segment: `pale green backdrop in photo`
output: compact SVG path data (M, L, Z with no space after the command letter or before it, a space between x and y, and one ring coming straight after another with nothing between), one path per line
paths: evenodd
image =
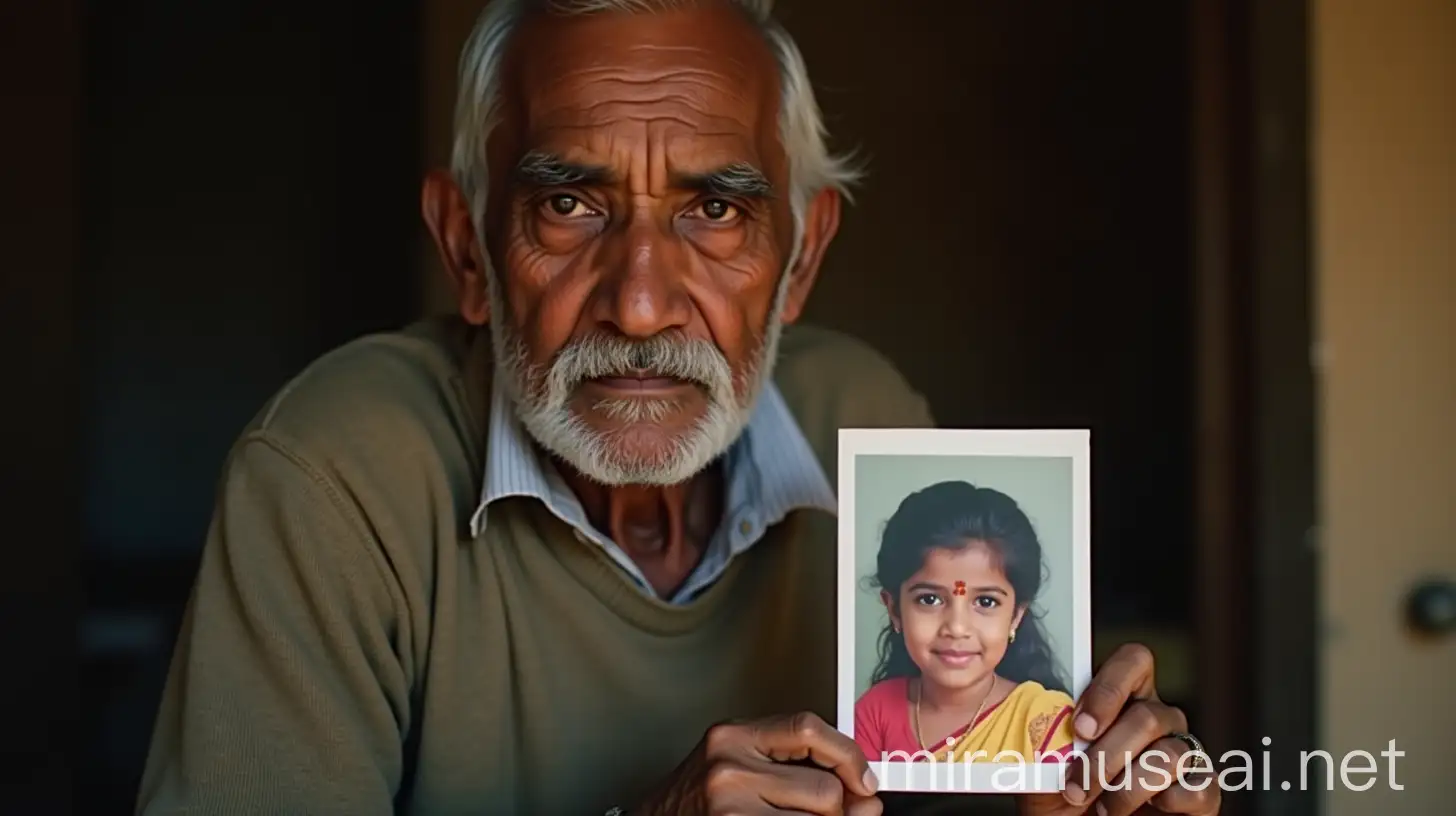
M876 589L870 587L883 527L900 503L913 492L941 481L960 480L1001 491L1014 499L1030 519L1043 546L1043 587L1036 605L1063 679L1071 682L1074 589L1073 512L1073 459L1064 457L911 455L859 455L855 457L854 498L856 598L855 629L856 698L866 690L877 659L878 635L889 619Z

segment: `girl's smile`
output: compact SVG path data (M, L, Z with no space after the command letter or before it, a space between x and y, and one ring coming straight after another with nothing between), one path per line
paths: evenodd
M930 653L951 668L956 669L964 669L969 667L981 656L981 652L956 649L932 649Z

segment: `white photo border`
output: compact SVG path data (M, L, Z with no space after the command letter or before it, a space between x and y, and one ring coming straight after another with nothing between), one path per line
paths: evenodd
M1081 429L1024 430L1020 429L975 430L934 428L914 429L845 429L838 433L838 534L837 617L838 631L837 730L854 738L856 644L855 609L858 576L856 566L855 474L857 457L867 455L1066 458L1072 461L1073 640L1070 682L1074 699L1081 697L1092 678L1091 613L1091 550L1090 430ZM928 763L872 760L869 765L879 778L880 790L906 792L1017 793L1059 792L1064 788L1065 762L1027 763L974 762L942 774ZM1077 753L1085 754L1089 745L1078 737L1074 746ZM948 776L954 783L943 783L940 778Z

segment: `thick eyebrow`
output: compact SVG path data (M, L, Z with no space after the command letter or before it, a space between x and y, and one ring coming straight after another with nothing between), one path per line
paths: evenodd
M696 190L705 194L731 196L755 199L773 197L773 188L764 173L747 163L737 162L705 173L675 174L674 185L686 189Z
M567 161L554 154L542 151L529 151L518 161L515 171L516 178L526 184L539 187L571 185L597 185L610 183L615 176L609 167ZM674 186L707 194L751 198L771 198L774 193L772 185L761 171L749 164L739 162L701 173L677 173L673 178Z
M550 153L539 151L529 151L517 163L515 174L518 180L526 184L541 187L569 185L595 185L610 182L614 174L607 167L570 162Z

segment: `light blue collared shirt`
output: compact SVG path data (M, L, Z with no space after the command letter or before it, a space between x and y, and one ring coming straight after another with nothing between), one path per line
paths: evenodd
M767 382L744 431L724 455L727 498L724 517L694 571L669 601L677 605L689 601L720 577L732 559L758 542L766 530L796 509L809 508L837 514L837 503L831 484L774 384ZM486 526L488 505L509 495L538 498L554 515L573 527L579 540L602 547L639 587L649 595L657 595L635 563L609 536L596 529L587 518L583 507L554 466L537 451L516 416L511 401L497 377L492 387L485 470L480 504L471 519L471 536L478 537Z

